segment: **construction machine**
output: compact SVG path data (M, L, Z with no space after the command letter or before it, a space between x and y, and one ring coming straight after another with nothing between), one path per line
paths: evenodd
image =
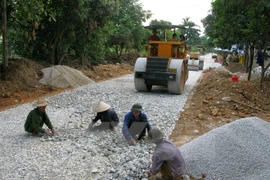
M168 93L178 94L182 94L184 91L185 84L188 78L187 57L187 50L185 42L173 41L166 41L166 31L170 30L171 31L177 29L185 29L185 26L169 25L153 25L145 27L154 30L163 30L164 40L155 41L149 40L148 45L149 49L147 57L139 57L136 61L134 69L134 84L137 91L151 91L153 86L164 86L168 88Z
M199 70L203 70L204 65L204 61L205 57L203 55L203 48L202 48L199 46L197 46L195 51L191 51L189 55L188 65L188 69L191 70L197 71Z

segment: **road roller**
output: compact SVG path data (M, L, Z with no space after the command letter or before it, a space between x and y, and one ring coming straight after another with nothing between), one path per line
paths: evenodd
M188 62L188 69L192 71L192 70L195 71L203 70L204 64L204 56L199 53L201 52L190 52Z
M187 54L187 50L185 42L169 41L154 41L150 40L148 43L148 57L139 57L136 61L134 69L134 84L137 91L151 91L153 86L162 86L167 87L169 93L176 94L182 94L184 91L185 84L188 78L189 71L187 67L188 60L186 59ZM166 35L166 29L172 29L179 28L184 29L184 26L168 25L152 25L147 28L154 29L159 29L164 30L164 35Z

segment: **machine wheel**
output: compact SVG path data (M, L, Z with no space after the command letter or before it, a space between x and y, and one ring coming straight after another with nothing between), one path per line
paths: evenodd
M203 56L199 56L199 70L203 70L204 66L204 61L205 57Z
M152 85L147 84L146 87L147 87L147 91L149 91L149 93L152 89Z
M203 60L205 60L205 56L199 56L199 60L205 61Z
M141 78L135 78L135 72L139 71L140 72L145 72L146 70L146 58L138 58L136 61L134 69L134 85L136 90L139 91L146 91L148 90L146 84L145 85L145 80Z
M200 60L199 65L199 70L203 70L204 66L204 61L202 60Z
M189 75L189 71L187 66L187 62L184 61L182 66L184 66L184 75L185 79L184 77L186 83L187 80Z
M185 80L185 73L187 73L183 71L185 71L183 63L183 60L176 59L172 59L170 62L170 68L174 68L177 69L176 80L174 81L168 81L168 91L169 93L178 94L182 94L184 92Z
M197 59L191 59L189 60L188 61L188 69L192 71L199 71L199 60Z

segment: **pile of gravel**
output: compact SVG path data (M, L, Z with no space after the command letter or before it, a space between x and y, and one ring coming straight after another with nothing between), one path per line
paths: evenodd
M68 86L77 87L85 85L92 83L96 83L93 80L86 76L80 71L75 69L68 66L59 65L55 65L57 66L54 66L42 69L43 74L43 78L39 80L39 83L45 84L58 87L65 88L70 87Z
M269 166L270 158L270 123L256 117L252 117L248 118L243 118L213 130L203 135L179 148L181 152L182 152L187 164L187 174L197 177L201 177L201 173L203 172L207 174L207 179L212 180L222 180L220 179L233 180L263 180L270 179L270 170Z

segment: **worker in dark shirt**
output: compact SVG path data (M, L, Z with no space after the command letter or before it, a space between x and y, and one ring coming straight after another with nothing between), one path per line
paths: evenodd
M51 136L55 134L56 132L52 125L52 124L45 110L47 105L48 105L48 102L43 99L39 99L36 103L35 106L36 108L31 111L28 115L26 121L24 125L25 131L33 134L44 133L49 136ZM42 128L45 123L47 126L51 131L46 131L46 130Z
M260 50L258 50L257 55L256 63L260 66L264 66L264 55L262 51Z
M149 122L145 113L143 112L142 111L142 106L139 104L137 103L132 106L131 111L130 111L125 115L122 130L123 134L125 138L129 143L130 145L134 145L136 142L136 140L146 139L146 128L148 131L149 132L152 128Z
M158 45L156 44L151 44L150 51L151 56L158 56ZM157 37L157 32L155 28L152 32L153 34L149 37L148 38L149 41L160 41L160 39L158 35Z
M152 32L153 34L147 39L150 41L160 41L159 35L158 37L157 35L157 31L155 28Z
M92 121L89 126L89 129L93 128L95 123L99 120L101 121L101 125L97 126L94 127L97 129L107 129L114 130L114 127L118 125L119 121L118 115L117 114L115 110L109 105L101 101L94 107L93 111L96 113L97 113L95 117Z

